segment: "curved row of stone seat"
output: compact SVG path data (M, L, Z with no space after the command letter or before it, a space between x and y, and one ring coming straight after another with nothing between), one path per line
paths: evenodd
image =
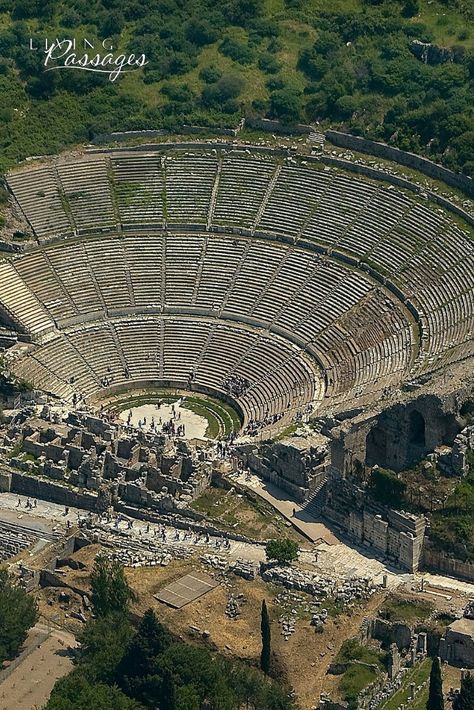
M318 359L324 362L336 391L359 382L372 380L389 370L399 377L410 361L414 343L406 316L398 303L362 273L300 248L276 243L215 235L168 235L144 237L104 238L51 247L16 258L12 262L28 288L43 302L60 328L87 318L105 318L118 314L176 309L215 316L221 313L235 321L248 321L291 336L301 345L309 345ZM371 337L366 336L370 326Z
M392 301L378 297L377 292L372 292L327 331L313 341L313 346L323 353L332 366L328 371L328 384L332 386L333 395L358 389L367 384L375 386L379 380L383 380L385 388L389 384L398 384L402 373L408 371L413 353L413 333L410 325L399 310L395 308Z
M26 377L41 389L57 392L62 397L71 400L74 393L87 397L96 395L108 387L124 385L133 386L133 382L180 383L186 387L190 383L225 394L224 382L231 374L248 378L250 388L238 399L248 419L261 419L265 413L280 415L283 401L286 409L307 404L323 396L323 386L317 370L306 355L296 346L266 332L208 320L152 316L119 319L71 328L35 349L24 358L13 364L13 369L19 376Z
M5 561L14 556L15 556L31 546L35 542L35 538L31 535L16 528L12 527L0 521L0 562Z
M26 170L11 173L8 177L8 184L38 239L48 239L55 236L60 237L72 235L74 231L74 227L66 210L64 200L61 200L61 192L58 185L57 174L53 163L43 166L30 168Z
M30 288L19 275L10 262L6 261L0 263L0 308L6 318L15 321L27 332L39 337L54 328L54 321Z
M92 154L70 164L59 161L56 167L44 168L50 202L56 178L58 191L54 203L62 205L72 221L71 229L90 231L137 224L188 224L242 228L313 241L354 255L397 284L403 292L413 298L423 315L426 337L423 342L426 351L439 354L453 347L452 326L458 317L455 304L460 295L472 290L474 271L473 244L445 213L389 185L371 182L335 169L286 158L283 162L267 154L246 154L242 151L212 152L204 146L202 151L187 152L140 153ZM9 176L10 184L33 226L37 223L43 231L37 236L48 236L42 216L44 209L39 199L37 219L35 211L35 197L27 171ZM153 303L163 302L163 292L156 292L156 284L143 286ZM455 331L461 339L459 346L472 335L466 327ZM188 260L191 271L196 263L194 255ZM143 254L141 270L150 256ZM427 314L435 311L436 319L428 319ZM58 235L64 229L58 221ZM124 283L128 274L121 272Z

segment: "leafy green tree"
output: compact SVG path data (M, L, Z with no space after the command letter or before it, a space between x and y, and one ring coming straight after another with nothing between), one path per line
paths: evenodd
M402 15L405 17L410 18L416 15L420 12L419 0L406 0L403 6L402 11Z
M168 669L163 676L161 687L160 700L160 710L176 710L177 703L176 702L176 685L172 674Z
M213 43L218 37L218 29L206 19L198 18L193 18L188 24L186 28L186 38L191 42L199 46L204 46Z
M426 707L429 710L444 710L444 701L442 685L441 670L440 660L436 655L432 661L429 683L429 695Z
M229 57L235 61L245 65L246 64L251 64L254 57L254 53L247 43L228 37L226 37L220 44L219 50L224 56Z
M375 468L371 471L368 490L375 499L385 504L395 508L400 508L403 504L406 487L405 483L397 478L396 474L391 471L380 468Z
M268 560L275 560L280 563L289 563L297 559L298 553L298 546L296 542L289 539L272 539L267 542L266 547L266 555Z
M461 684L460 693L456 697L453 703L453 710L472 710L474 707L474 674L465 674Z
M102 37L108 38L120 34L124 27L125 21L123 13L119 9L115 9L106 15L105 20L102 26Z
M123 566L118 562L102 555L96 558L92 572L90 581L92 594L91 597L95 615L98 617L103 617L114 613L121 614L127 614L130 601L136 600L136 595L130 587L126 579Z
M38 612L35 600L16 584L13 577L4 569L0 569L0 661L12 658L17 654L27 635L28 629L35 624L38 618Z
M199 77L206 83L211 84L216 82L222 77L222 72L220 68L215 65L210 65L212 66L204 67L200 72Z
M121 662L133 637L133 630L127 614L112 614L88 621L79 639L81 646L81 666L86 669L89 678L98 681L108 683L114 683L117 678L117 668Z
M197 690L192 685L186 685L176 690L176 701L175 710L200 710L201 704Z
M258 61L258 65L261 70L269 74L274 74L278 72L281 68L281 64L273 55L269 54L263 54Z
M160 710L175 710L175 685L173 675L170 669L162 669L156 659L171 645L171 637L158 621L153 610L149 609L145 613L138 626L137 630L126 651L119 666L117 673L121 687L129 695L135 698L146 707L154 708L156 704L156 697L161 697Z
M120 689L103 683L91 682L80 672L76 671L59 680L54 687L49 700L43 710L142 710L143 706L134 700L127 697Z
M267 675L269 674L270 670L271 648L271 634L269 616L265 600L263 600L261 610L261 627L262 647L260 661L261 670Z
M205 105L218 107L230 99L235 99L241 93L243 86L243 81L239 76L230 74L225 74L215 83L205 86L202 93L202 98Z
M13 4L13 10L12 15L14 19L24 19L34 17L38 11L38 7L39 3L34 0L17 0Z
M453 144L457 152L458 158L462 164L469 160L472 160L472 156L474 155L474 130L471 130L464 133L454 140Z
M264 8L264 4L263 0L227 0L224 5L225 14L232 23L245 26L253 19L259 17L262 13Z
M285 123L290 124L298 122L301 116L302 108L302 97L300 92L292 88L285 88L278 91L274 91L270 97L270 113L273 118L279 119Z

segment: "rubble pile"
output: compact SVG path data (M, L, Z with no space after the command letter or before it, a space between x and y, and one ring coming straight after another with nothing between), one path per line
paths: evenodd
M281 626L281 632L286 642L291 635L295 632L295 627L296 617L297 616L293 617L280 617L279 622Z
M209 554L205 554L200 557L201 562L206 565L211 567L216 570L224 572L227 568L227 559L223 558L216 555Z
M105 528L100 533L100 537L95 533L92 541L100 541L101 545L111 550L109 556L119 561L125 566L130 567L153 566L166 566L173 559L186 559L192 555L192 550L185 547L168 545L145 540L137 541L128 536L123 533L119 535Z
M405 674L409 669L406 667L402 667L398 675L393 680L389 680L369 699L367 704L368 710L375 710L389 699L393 694L399 690L402 685ZM414 699L417 694L426 686L426 682L416 687L414 683L410 684L410 695L409 700ZM360 698L362 699L364 695L362 691Z
M353 603L357 600L367 599L374 594L377 588L373 584L369 577L363 577L361 578L354 578L346 580L338 588L335 595L335 600L344 604L349 605Z
M323 577L319 575L299 570L289 567L277 567L264 568L261 572L262 580L283 585L285 588L298 590L322 598L332 594L335 590L335 581L329 578Z
M172 561L173 557L171 554L167 553L156 554L143 552L141 553L133 553L122 550L121 551L115 552L109 555L113 560L117 561L124 566L135 568L147 566L153 567L154 566L167 566Z
M463 614L465 618L472 619L474 620L474 599L470 599L464 610Z
M323 608L315 612L312 613L311 624L317 630L321 630L325 623L328 617L328 612L326 608Z
M230 566L230 570L236 575L248 580L254 580L257 573L257 569L256 565L250 562L243 560L238 559Z
M230 594L226 606L225 613L228 618L235 619L239 617L241 613L239 604L238 599L242 600L244 595L240 594L237 598L232 594Z

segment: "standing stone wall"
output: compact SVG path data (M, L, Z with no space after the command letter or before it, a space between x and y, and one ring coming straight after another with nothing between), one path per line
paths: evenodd
M474 198L474 181L467 176L453 172L425 158L412 153L406 152L394 147L357 136L329 129L325 134L327 139L335 145L396 162L421 172L436 180L440 180Z
M474 563L460 560L445 552L435 548L429 539L425 539L422 560L423 567L429 570L462 579L474 583Z
M11 479L10 491L17 494L49 501L62 505L80 508L95 511L96 507L97 496L87 492L81 492L39 477L15 471L11 471Z

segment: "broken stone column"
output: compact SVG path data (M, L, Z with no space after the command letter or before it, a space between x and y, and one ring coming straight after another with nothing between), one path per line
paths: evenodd
M424 656L426 656L427 652L427 633L421 631L418 635L417 644L417 648L418 652L422 654Z
M400 670L400 655L396 644L391 644L388 661L388 673L390 680L393 680L398 674Z

